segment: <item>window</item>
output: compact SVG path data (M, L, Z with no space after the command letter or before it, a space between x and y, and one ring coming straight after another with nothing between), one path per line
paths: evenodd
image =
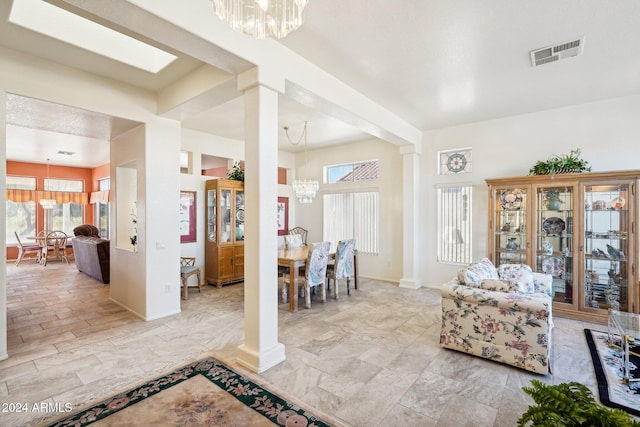
M101 201L95 203L95 218L98 220L96 221L100 232L100 236L105 239L109 239L109 201ZM106 178L98 181L100 191L106 191L110 190L110 178Z
M6 244L17 244L14 232L17 232L21 240L29 236L34 236L36 233L36 202L32 200L21 202L6 200ZM6 188L18 190L36 190L36 177L6 176Z
M356 249L359 253L378 254L378 220L379 214L378 191L371 192L362 192L327 194L323 195L323 240L332 242L332 250L334 250L339 240L355 238Z
M378 163L377 159L372 161L358 162L357 163L327 166L325 168L325 183L330 184L349 182L369 181L378 179Z
M46 209L44 214L49 216L46 223L51 230L61 230L69 235L73 235L73 229L83 223L83 204L69 202L67 203L56 203L52 209ZM44 191L83 192L83 180L73 180L44 178Z
M438 188L438 205L437 209L438 233L437 239L438 251L438 261L445 263L454 263L467 264L472 262L472 222L470 216L472 205L472 185L453 185Z

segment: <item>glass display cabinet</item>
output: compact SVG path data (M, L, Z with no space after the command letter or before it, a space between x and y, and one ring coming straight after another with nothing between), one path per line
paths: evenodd
M594 308L610 308L615 310L628 311L634 308L629 305L629 278L631 274L630 268L632 261L629 257L631 251L629 235L631 222L630 207L627 203L629 199L630 186L627 182L617 184L589 184L584 186L585 203L584 208L584 269L585 273L584 292L584 306Z
M638 260L639 244L636 232L638 216L636 189L640 175L640 170L614 172L601 172L544 176L531 176L486 180L489 187L489 215L488 256L496 266L507 263L526 263L535 271L551 274L553 280L553 314L585 320L606 322L609 308L626 312L638 313Z
M492 213L493 219L490 234L492 238L490 246L493 251L493 261L496 266L503 264L528 263L530 244L527 225L528 215L528 188L498 187L492 190L493 194Z
M536 243L535 260L531 265L534 271L550 274L552 278L553 302L568 304L574 306L573 290L574 286L573 280L574 276L574 234L573 226L576 189L574 185L536 187L536 199L535 203L536 209L535 239Z
M243 182L223 179L207 180L205 185L206 197L206 213L205 260L205 277L207 282L220 287L224 284L242 281L244 277L244 213L245 198Z

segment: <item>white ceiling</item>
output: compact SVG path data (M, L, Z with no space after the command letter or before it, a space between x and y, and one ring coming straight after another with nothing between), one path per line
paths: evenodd
M305 12L306 23L279 42L329 72L420 130L428 130L640 93L640 51L635 44L640 38L640 1L564 0L515 1L511 0L416 0L401 2L382 0L311 0ZM202 64L183 55L167 69L155 76L6 23L10 1L0 3L0 42L5 46L154 91L159 90ZM335 144L369 137L361 131L282 97L279 111L281 124L291 126L292 137L298 136L304 121L309 120L309 146ZM243 138L242 99L238 98L221 106L185 119L182 126L239 140ZM531 50L572 40L582 36L586 39L582 56L534 68L528 56ZM28 140L38 141L35 132L20 133L23 152ZM10 136L7 149L8 158L13 158L15 142ZM293 149L281 134L281 149ZM13 123L17 126L31 126L24 123ZM218 19L212 11L211 20Z

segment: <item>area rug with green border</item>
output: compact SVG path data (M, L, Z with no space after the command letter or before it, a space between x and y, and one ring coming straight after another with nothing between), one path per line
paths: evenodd
M585 334L591 354L598 385L598 390L601 403L607 406L621 409L636 416L640 416L640 381L623 384L623 374L624 364L623 357L620 347L620 336L612 334L614 347L610 347L608 333L593 330L585 329ZM640 344L630 345L630 374L635 379L640 379Z
M207 357L174 370L166 374L150 380L58 419L46 421L45 426L82 426L86 425L103 426L143 425L148 426L259 426L267 425L323 427L333 425L321 418L311 411L258 384L247 376L239 373L212 357Z

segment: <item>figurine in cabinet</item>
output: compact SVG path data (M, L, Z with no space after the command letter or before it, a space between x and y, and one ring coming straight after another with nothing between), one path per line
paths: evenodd
M607 251L612 259L617 260L625 260L625 256L623 252L620 251L612 246L608 244L606 244Z
M516 237L509 237L507 242L506 247L507 250L512 252L516 251L519 247L519 245L516 241Z

